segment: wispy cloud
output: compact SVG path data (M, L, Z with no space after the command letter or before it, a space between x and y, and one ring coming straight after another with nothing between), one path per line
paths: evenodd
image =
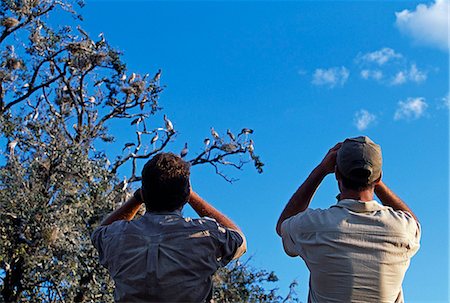
M405 101L398 101L398 107L396 111L394 116L394 120L407 119L405 120L417 119L423 116L428 106L424 98L421 97L409 98Z
M316 85L323 86L327 86L331 88L338 86L343 86L349 78L349 73L348 69L343 66L341 67L335 67L327 69L316 69L313 75L312 83Z
M415 63L410 63L402 54L397 52L393 49L388 47L383 48L372 52L369 52L364 54L360 53L356 56L355 61L360 70L360 75L363 80L374 80L382 84L389 85L401 85L409 82L420 83L426 80L428 72L420 69L418 67Z
M441 98L441 104L437 107L440 108L450 109L450 91L448 94Z
M403 58L402 54L396 52L392 49L386 47L379 50L372 52L371 52L364 54L358 54L357 58L357 62L364 63L374 63L380 66L381 66L387 63L387 62Z
M448 24L449 20L450 2L449 0L437 0L428 6L425 4L419 4L413 12L406 9L400 12L396 12L396 21L395 23L399 31L411 37L418 44L427 45L445 50L449 50L449 28Z
M357 111L354 116L354 123L358 130L362 131L366 129L372 124L376 121L376 116L368 111L364 109Z
M398 71L392 79L390 84L395 85L400 85L405 83L409 81L411 82L420 83L426 80L427 78L427 72L418 69L416 65L417 64L412 64L409 69L410 70L406 70Z
M361 70L360 74L362 78L366 80L371 79L378 81L382 80L383 76L383 72L382 71L377 69L373 70L367 69L363 69L365 70Z

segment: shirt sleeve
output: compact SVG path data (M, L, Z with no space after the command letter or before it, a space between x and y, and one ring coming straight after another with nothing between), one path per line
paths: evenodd
M226 266L231 260L236 259L242 256L246 251L246 238L242 233L232 229L225 227L218 223L213 219L205 217L202 219L206 219L212 222L215 226L218 243L216 254L218 262L221 267Z
M299 252L297 251L295 242L291 235L291 231L292 229L291 225L292 221L292 217L283 221L282 225L281 226L281 235L282 239L283 247L287 255L294 257L299 255Z
M413 216L408 212L403 212L406 216L409 225L408 232L409 238L409 242L408 257L410 258L416 254L420 247L421 230L421 226L419 222L415 220Z
M92 243L97 250L98 251L100 264L101 264L106 267L106 259L103 242L103 239L105 235L108 226L99 226L99 227L95 229L91 236L91 239Z
M284 220L281 226L281 235L284 251L285 249L286 254L292 257L299 256L304 257L303 245L312 245L316 238L314 235L316 231L316 224L315 224L318 220L314 219L316 215L320 210L306 209L305 211L301 212L296 215L291 217Z

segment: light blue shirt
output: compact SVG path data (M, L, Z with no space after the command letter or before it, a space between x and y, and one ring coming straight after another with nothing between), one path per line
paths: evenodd
M223 227L213 220L205 218L197 219L183 218L180 211L173 212L148 212L139 219L130 221L116 221L110 225L98 227L92 235L92 241L98 251L101 264L107 268L115 283L115 291L114 295L116 302L203 302L212 289L212 276L219 267L224 266L231 260L245 253L245 239L236 231Z

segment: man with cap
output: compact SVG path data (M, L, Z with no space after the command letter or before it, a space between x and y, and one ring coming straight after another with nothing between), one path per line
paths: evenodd
M310 273L308 302L403 302L402 282L411 258L419 250L420 226L417 218L408 206L381 181L382 169L381 147L367 137L348 138L332 147L322 161L311 173L290 199L280 216L275 230L281 237L286 254L293 257L300 256L306 264ZM312 209L308 208L315 192L324 178L334 172L340 192L336 204L327 209ZM374 200L375 194L382 204Z

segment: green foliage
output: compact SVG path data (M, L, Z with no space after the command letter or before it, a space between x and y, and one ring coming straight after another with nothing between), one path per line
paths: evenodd
M290 286L290 290L287 296L283 298L276 287L271 288L270 285L278 281L278 278L274 272L269 272L265 270L259 270L252 267L247 263L251 260L249 258L244 264L239 261L234 261L226 267L218 270L212 279L215 285L213 297L215 302L234 303L242 302L261 303L265 302L269 303L294 302L299 302L295 292L296 282L292 282Z

